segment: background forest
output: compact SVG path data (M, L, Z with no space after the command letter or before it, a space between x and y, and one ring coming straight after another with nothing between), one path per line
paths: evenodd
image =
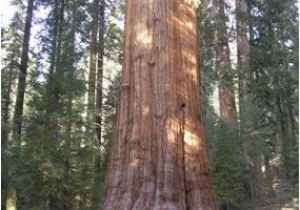
M15 12L8 25L1 27L1 160L2 164L1 181L1 210L39 210L100 209L103 201L104 181L113 133L119 86L119 76L122 65L125 0L10 0L11 6ZM201 0L198 12L200 63L203 103L210 175L220 210L235 210L258 209L264 210L289 209L298 209L298 161L299 133L298 129L299 63L299 28L298 0L251 0L245 1Z

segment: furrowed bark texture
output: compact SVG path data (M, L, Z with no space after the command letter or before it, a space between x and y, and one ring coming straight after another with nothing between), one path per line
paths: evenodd
M106 180L106 191L103 209L108 210L143 210L210 210L217 209L208 174L207 160L204 141L203 121L198 90L199 84L197 73L198 65L198 48L196 28L196 12L195 2L180 0L128 0L125 35L125 57L123 67L115 136L111 153L108 172Z

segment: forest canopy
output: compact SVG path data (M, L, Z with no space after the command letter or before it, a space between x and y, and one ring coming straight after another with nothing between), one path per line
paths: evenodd
M202 0L198 1L172 0L6 0L11 16L4 16L1 31L1 210L56 210L173 209L177 209L264 210L298 209L299 154L299 3L295 0Z

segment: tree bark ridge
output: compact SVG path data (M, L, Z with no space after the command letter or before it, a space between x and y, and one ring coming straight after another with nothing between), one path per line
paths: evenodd
M147 0L143 1L129 0L127 6L125 36L125 53L121 83L120 95L115 136L111 153L109 168L106 180L106 193L103 209L158 210L171 210L175 209L204 210L217 209L208 176L207 160L204 142L202 114L200 108L198 72L198 53L195 6L183 0L175 1Z

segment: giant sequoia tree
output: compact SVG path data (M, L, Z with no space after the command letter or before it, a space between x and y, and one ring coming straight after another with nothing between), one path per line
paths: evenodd
M136 209L193 210L200 209L211 210L217 208L208 175L207 161L203 128L203 116L200 109L199 86L199 78L197 74L198 62L198 52L196 22L196 0L147 0L143 1L129 0L127 4L127 14L126 18L124 59L115 135L113 143L106 182L106 193L103 209L107 210L122 209Z

